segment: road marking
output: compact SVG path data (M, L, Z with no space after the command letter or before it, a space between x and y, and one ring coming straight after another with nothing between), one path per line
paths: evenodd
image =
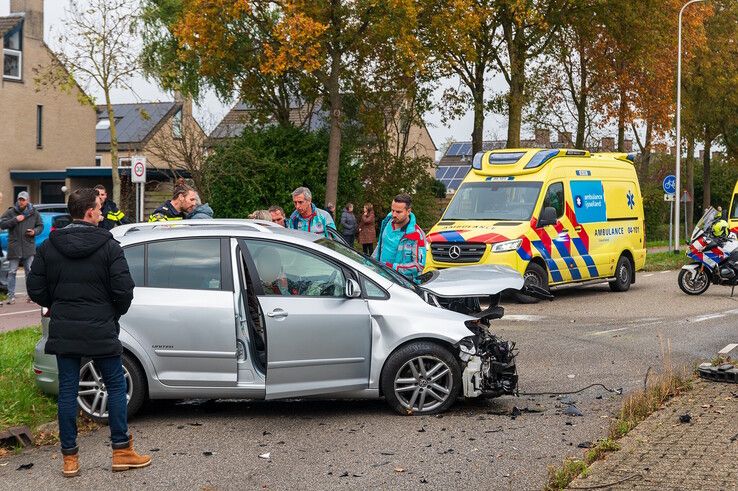
M502 320L519 321L535 322L540 321L547 318L544 316L534 315L514 314L509 315L504 315Z
M654 273L650 273L646 274L643 274L642 277L646 278L654 275Z
M660 274L664 274L669 273L673 270L668 270L664 271L661 271Z
M718 313L714 314L709 314L696 317L692 318L690 322L701 322L709 320L721 318L726 316L726 313Z
M39 312L39 311L38 307L37 309L25 311L22 311L7 313L0 314L0 317L7 316L25 314L32 313L37 312L35 313Z
M624 328L619 328L602 331L591 333L591 335L600 335L615 332L623 331L629 329L629 327L622 327Z

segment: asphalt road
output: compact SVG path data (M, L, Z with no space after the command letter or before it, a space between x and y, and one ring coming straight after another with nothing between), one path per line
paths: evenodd
M299 401L277 402L229 401L155 404L130 423L137 449L154 454L151 468L111 475L106 428L80 438L83 475L72 482L76 488L98 489L112 485L120 489L163 488L202 489L325 489L342 488L453 489L541 489L548 465L557 465L566 457L582 455L577 445L606 435L610 420L623 397L594 388L570 397L583 415L579 417L563 415L563 402L552 396L506 397L494 400L461 402L441 417L397 417L381 401ZM676 365L688 365L712 356L719 349L738 338L738 298L729 298L730 289L713 287L700 297L687 297L676 286L676 272L639 274L638 283L627 293L611 293L606 285L558 292L555 302L532 305L507 304L505 318L495 322L500 336L517 341L521 391L534 392L571 391L595 382L629 391L641 386L648 366L657 371L669 355ZM60 488L71 484L59 475L61 464L57 446L28 451L0 463L0 489ZM16 470L20 464L35 463L30 470ZM510 416L514 406L524 410L518 417Z
M33 303L28 303L25 284L25 277L21 269L17 275L16 292L16 303L12 305L4 304L0 307L0 332L40 324L40 307Z

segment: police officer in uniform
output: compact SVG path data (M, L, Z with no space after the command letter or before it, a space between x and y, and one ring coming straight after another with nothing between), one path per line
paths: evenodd
M94 188L101 203L101 213L102 219L99 226L107 230L110 230L119 225L130 223L123 212L119 210L117 205L112 199L108 199L106 189L102 184L99 184Z
M192 188L186 185L178 185L174 190L172 199L167 201L161 206L156 209L149 217L149 222L166 221L181 220L186 219L188 214L192 212L195 208L197 203L197 194Z

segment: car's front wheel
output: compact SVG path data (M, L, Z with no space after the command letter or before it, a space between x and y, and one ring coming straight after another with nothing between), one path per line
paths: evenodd
M97 368L92 360L87 360L80 368L80 379L78 397L78 405L83 412L92 419L101 423L107 423L108 417L108 393L103 380L101 371ZM126 397L129 417L133 415L140 409L146 398L146 383L144 375L140 367L130 355L125 353L121 356L123 367L124 376L127 386Z
M431 342L422 341L406 345L394 352L388 359L382 374L381 385L387 403L398 413L404 415L425 415L443 412L454 403L461 390L461 369L456 358L448 349Z

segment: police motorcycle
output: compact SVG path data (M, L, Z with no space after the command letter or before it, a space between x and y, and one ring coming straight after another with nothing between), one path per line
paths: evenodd
M715 209L710 207L705 212L694 228L686 254L693 262L682 267L678 277L678 283L681 290L688 295L699 295L705 292L711 284L732 286L731 297L735 287L738 283L738 238L735 234L730 232L727 221L723 220Z

